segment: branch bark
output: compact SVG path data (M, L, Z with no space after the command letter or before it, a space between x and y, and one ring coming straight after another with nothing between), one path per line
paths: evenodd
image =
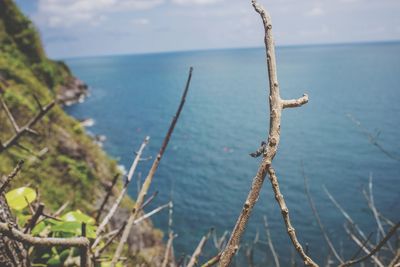
M270 120L269 134L268 139L263 148L263 159L252 184L251 188L240 215L233 230L229 241L221 257L219 266L224 267L228 266L239 247L241 237L245 229L252 210L258 199L266 175L268 172L275 197L281 210L288 234L296 250L303 260L306 266L318 266L311 258L307 256L297 238L294 228L291 223L287 206L279 187L278 180L275 171L272 167L272 161L276 154L280 139L280 132L281 116L283 108L300 106L308 102L308 96L306 95L297 100L282 100L280 96L277 75L274 40L272 34L272 26L270 16L265 9L254 0L251 1L256 12L260 14L263 22L265 33L265 41L267 60L267 65L269 81L269 98Z

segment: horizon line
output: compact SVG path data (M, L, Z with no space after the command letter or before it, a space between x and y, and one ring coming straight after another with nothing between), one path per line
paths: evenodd
M61 58L54 58L54 60L62 60L60 61L69 60L89 58L109 57L130 56L151 55L164 54L185 53L198 52L217 51L226 50L237 50L260 49L265 49L265 46L250 46L246 47L231 47L213 48L178 50L163 51L143 52L133 52L109 54L89 55L76 56ZM303 44L292 44L276 45L276 49L295 48L320 47L339 46L363 45L386 44L400 43L400 39L395 39L391 40L381 40L365 41L343 42L325 43Z

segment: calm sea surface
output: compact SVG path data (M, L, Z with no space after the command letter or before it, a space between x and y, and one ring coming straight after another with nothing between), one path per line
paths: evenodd
M264 59L265 51L261 48L97 57L66 60L74 73L90 85L91 95L85 103L66 108L67 112L77 118L93 118L97 123L87 131L108 136L104 146L107 152L128 168L144 137L149 134L152 140L144 155L155 157L177 107L187 76L189 65L194 67L193 78L186 104L150 191L160 190L159 196L148 210L168 201L172 190L174 205L174 231L180 235L175 242L176 256L192 253L201 237L210 227L214 227L219 235L233 228L261 159L252 159L247 153L253 152L266 137L269 123L266 68ZM338 249L342 248L344 254L349 258L354 252L354 247L343 231L344 218L334 207L322 189L324 184L366 233L376 232L376 226L361 190L368 185L368 178L372 173L376 206L386 216L394 220L400 220L400 162L389 158L369 142L367 137L346 115L351 114L372 134L380 131L378 142L388 151L400 158L400 43L296 47L277 48L278 73L282 98L296 98L307 92L311 101L301 108L285 110L282 118L281 143L274 164L300 241L307 244L312 255L321 263L328 251L311 212L304 190L302 161L309 179L310 189L323 222ZM273 240L283 262L289 262L291 247L268 179L253 213L243 242L251 242L258 230L262 241L255 251L255 260L263 266L272 266L273 261L264 242L263 214L268 216ZM154 225L167 230L167 211L153 217ZM140 165L139 170L145 177L152 161ZM212 256L216 251L210 241L204 257ZM134 181L129 193L134 197L138 191ZM239 265L244 265L243 248L238 259Z

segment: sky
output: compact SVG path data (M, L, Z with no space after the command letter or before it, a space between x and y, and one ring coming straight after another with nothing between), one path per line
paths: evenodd
M17 3L28 16L32 19L39 30L48 55L54 58L62 58L104 55L145 53L192 50L250 47L263 47L263 27L259 15L253 10L250 0L16 0ZM273 23L273 31L277 45L299 45L400 40L400 0L259 0L271 14Z

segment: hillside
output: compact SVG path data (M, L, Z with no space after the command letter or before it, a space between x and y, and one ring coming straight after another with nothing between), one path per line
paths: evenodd
M73 76L64 62L48 60L37 31L31 21L23 15L12 0L0 0L0 89L1 97L5 102L19 125L23 125L39 111L34 100L35 95L43 105L57 98L60 105L56 105L34 128L40 135L25 135L19 142L20 146L14 146L0 154L0 175L9 173L21 158L26 162L22 171L18 178L14 180L12 187L29 184L39 190L42 202L46 203L46 208L54 211L69 200L69 209L78 208L90 214L94 214L97 205L114 175L118 172L116 161L109 158L93 141L85 132L84 128L73 118L67 115L61 108L61 104L72 102L86 93L86 86ZM158 256L163 248L162 241L162 233L152 227L151 222L146 222L132 232L131 252L140 251L135 258L143 260L148 263L154 262L153 256ZM8 120L4 110L0 108L0 141L7 140L13 133L12 126ZM127 197L124 202L125 209L115 216L120 221L124 221L132 205L132 201ZM113 226L119 223L114 220ZM146 242L138 242L144 238Z

